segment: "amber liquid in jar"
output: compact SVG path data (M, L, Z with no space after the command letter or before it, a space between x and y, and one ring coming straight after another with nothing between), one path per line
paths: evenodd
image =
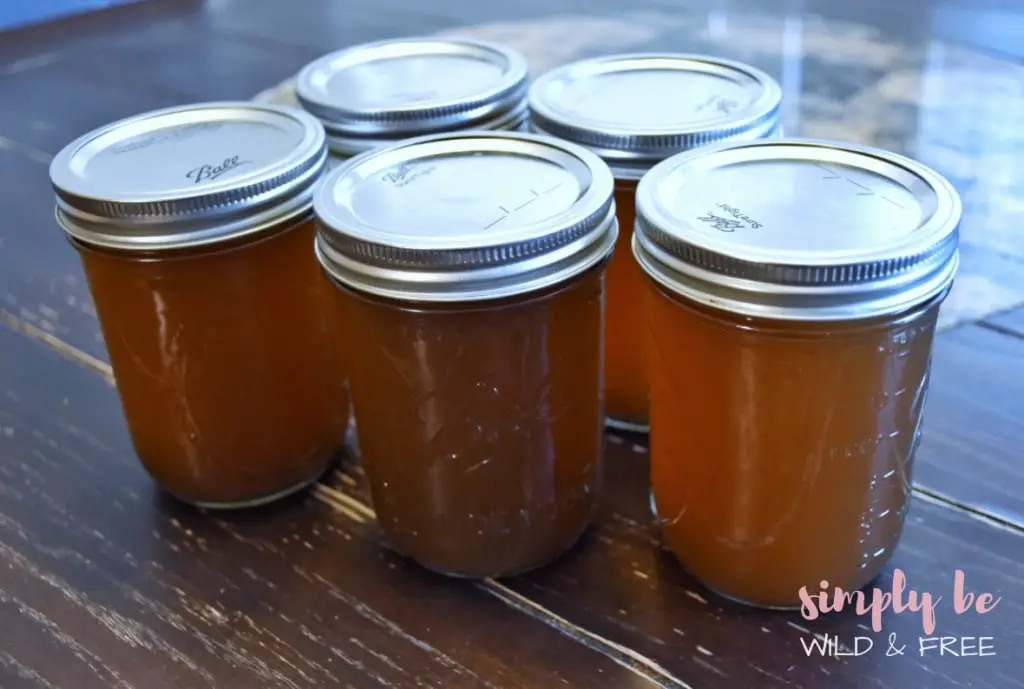
M891 556L901 534L911 492L911 471L928 383L932 343L940 298L899 316L859 323L799 323L746 318L692 304L648 281L647 314L652 381L651 471L655 502L665 538L688 571L709 588L725 596L763 607L798 608L801 586L817 592L822 581L853 591L871 582Z
M608 269L606 307L605 350L605 392L608 417L612 425L626 430L647 431L649 401L648 376L646 362L646 331L642 309L646 279L635 259L631 247L635 217L635 199L637 182L632 180L616 180L614 193L619 229L615 252Z
M600 347L581 344L599 342L602 334L604 264L549 290L500 300L454 304L395 302L339 288L335 302L341 319L362 336L350 341L352 401L359 426L359 442L380 526L395 549L437 572L468 577L507 576L545 565L575 544L593 515L601 479L604 423Z
M202 248L146 255L93 248L78 245L108 350L134 447L145 468L164 489L188 502L211 507L236 507L265 502L307 485L319 477L342 443L350 413L338 345L342 340L328 306L332 287L322 273L313 250L314 225L311 215L264 238L226 248Z

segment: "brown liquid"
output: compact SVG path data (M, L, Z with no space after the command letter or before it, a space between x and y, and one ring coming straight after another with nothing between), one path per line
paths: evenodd
M641 430L648 425L649 394L646 361L646 333L642 307L645 290L645 278L634 257L631 246L635 217L636 181L616 180L614 193L619 229L615 252L608 269L605 342L605 392L608 417Z
M912 459L918 443L938 302L888 321L854 324L804 324L756 320L686 305L649 282L647 315L650 339L652 428L651 454L654 497L667 542L686 568L708 587L724 595L753 604L772 607L798 606L801 586L816 592L823 580L847 590L859 589L873 579L891 556L901 534L911 488Z
M342 442L350 412L337 349L340 340L326 314L332 286L322 275L313 248L314 224L309 217L296 226L257 242L220 250L195 250L186 255L147 257L80 248L135 449L147 470L166 490L187 501L210 506L235 506L261 502L309 483L321 473Z
M362 335L350 342L351 388L361 450L379 523L395 548L435 571L470 577L502 576L533 569L554 559L578 540L592 516L598 494L603 458L603 406L601 394L602 265L551 292L492 302L452 305L401 304L338 289L337 305L343 320Z

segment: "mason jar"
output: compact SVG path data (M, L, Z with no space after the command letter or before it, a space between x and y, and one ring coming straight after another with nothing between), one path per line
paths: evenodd
M892 555L901 535L910 498L913 458L919 442L938 310L952 283L958 264L959 198L950 184L930 169L896 154L848 144L787 139L724 145L679 155L656 166L639 184L633 253L647 278L645 315L651 370L651 479L661 528L670 548L693 576L721 595L759 607L799 607L801 588L839 587L850 592L870 583Z
M323 129L315 119L297 109L245 103L209 103L165 109L125 119L82 136L59 153L49 169L57 197L56 217L80 255L101 326L134 448L145 468L162 487L180 499L209 508L244 507L274 500L310 484L323 472L343 442L349 411L337 342L344 338L328 315L331 286L321 273L314 254L313 190L324 169L327 153Z
M505 577L544 565L574 545L593 515L600 487L603 457L602 344L604 273L617 236L610 170L598 157L580 147L527 134L477 132L431 136L369 153L332 172L316 195L315 208L320 224L316 245L322 266L337 286L331 308L360 336L351 340L349 354L351 391L365 469L380 526L394 548L436 572L463 577Z
M296 94L300 105L319 119L325 128L333 160L339 160L408 138L435 133L469 130L519 130L529 118L526 98L528 83L527 62L517 51L489 42L461 39L409 38L361 44L323 56L301 70L296 81Z
M619 248L608 269L605 369L606 400L609 426L620 430L647 432L649 388L641 313L636 306L641 299L644 281L630 250L634 221L637 182L657 162L681 151L716 142L753 140L773 136L778 131L781 90L776 81L760 70L741 63L698 55L649 53L600 57L569 64L539 77L529 91L532 129L589 147L610 165L615 179L615 196L620 228Z

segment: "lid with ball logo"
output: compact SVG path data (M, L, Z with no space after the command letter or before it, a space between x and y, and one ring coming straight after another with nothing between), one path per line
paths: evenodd
M174 107L134 116L87 133L64 148L51 163L50 175L57 197L57 218L70 237L84 244L130 251L168 250L231 241L269 231L311 210L313 190L325 167L327 156L324 129L314 117L296 108L247 103L222 102Z

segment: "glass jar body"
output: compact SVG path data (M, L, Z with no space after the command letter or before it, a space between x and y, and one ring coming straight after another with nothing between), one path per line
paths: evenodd
M642 308L646 279L635 259L631 248L635 221L635 200L638 181L616 179L614 193L619 230L615 252L608 269L607 304L605 336L605 394L609 427L642 433L649 429L649 390L646 360L646 331Z
M823 581L850 591L868 584L889 560L901 535L910 496L913 458L919 440L939 299L895 317L856 323L799 323L746 318L693 304L648 281L646 313L651 367L651 470L654 505L666 540L683 565L707 587L727 597L760 607L798 608L801 587L817 592Z
M456 304L416 304L386 300L338 288L336 302L339 317L363 335L351 343L351 390L362 455L379 523L394 548L430 569L449 575L480 578L505 576L537 568L555 559L577 541L592 518L600 486L603 455L602 343L604 272L604 264L548 291L496 301Z
M619 230L615 254L608 270L605 373L606 401L609 426L618 430L645 433L650 429L649 411L650 397L648 363L647 331L642 308L646 292L646 277L637 263L632 250L632 240L635 226L637 179L615 179L615 198ZM776 127L766 138L778 138L782 136L782 127Z
M337 323L330 319L327 304L332 288L319 268L313 249L314 223L310 215L269 232L267 238L226 248L193 249L185 253L140 255L78 246L96 308L135 449L145 468L162 487L184 501L215 508L243 507L267 502L306 486L322 473L343 442L349 413Z

